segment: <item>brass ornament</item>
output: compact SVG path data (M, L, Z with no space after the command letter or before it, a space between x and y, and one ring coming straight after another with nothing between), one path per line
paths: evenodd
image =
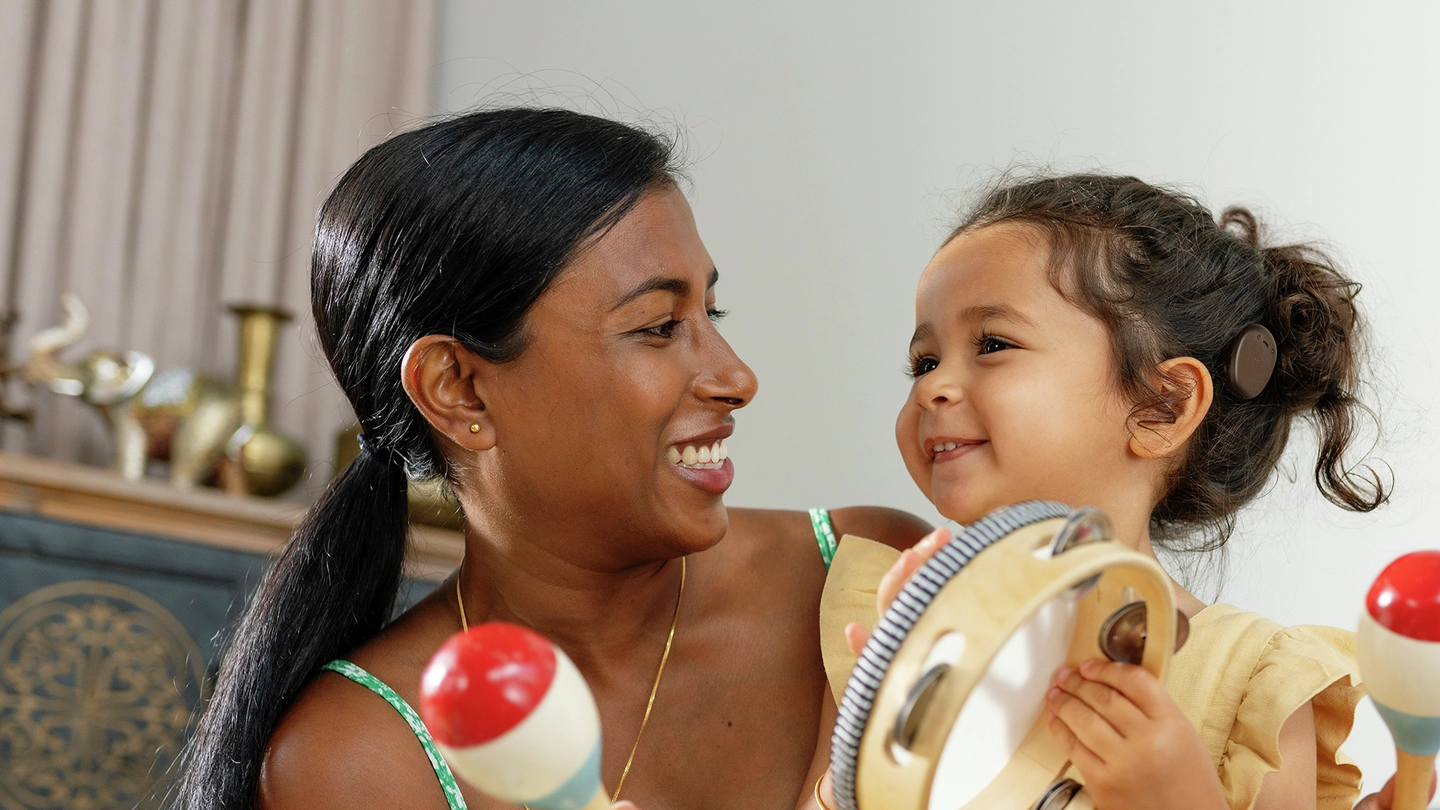
M298 482L305 470L306 452L299 442L275 429L271 423L269 411L274 360L282 325L292 317L282 310L264 306L230 306L230 311L240 317L240 337L237 387L239 391L242 424L230 438L226 452L229 463L221 473L225 489L235 494L270 496L281 494Z
M0 762L0 805L11 810L130 808L158 806L155 786L179 752L190 717L207 690L204 656L179 621L158 603L133 588L101 581L72 581L37 589L0 612Z

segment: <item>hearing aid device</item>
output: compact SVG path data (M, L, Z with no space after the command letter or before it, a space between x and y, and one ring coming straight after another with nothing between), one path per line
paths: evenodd
M1258 323L1252 323L1243 329L1232 345L1227 368L1228 386L1243 400L1253 399L1263 391L1272 376L1277 359L1276 341L1271 332L1264 326Z

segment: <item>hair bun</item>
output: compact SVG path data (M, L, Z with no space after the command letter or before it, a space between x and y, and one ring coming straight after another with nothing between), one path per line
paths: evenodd
M1217 221L1219 228L1237 238L1253 248L1260 249L1261 235L1261 228L1257 217L1245 207L1233 206L1227 208L1223 211Z

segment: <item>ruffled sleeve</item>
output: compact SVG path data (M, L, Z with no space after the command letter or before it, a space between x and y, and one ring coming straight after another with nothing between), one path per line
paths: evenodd
M900 556L900 552L890 547L868 539L847 535L840 540L829 568L820 603L820 636L822 659L834 699L839 704L849 677L858 659L849 649L844 636L844 627L853 621L872 631L878 620L875 601L878 584L883 576Z
M1364 695L1354 657L1354 634L1334 628L1309 626L1283 627L1253 613L1243 613L1229 606L1216 605L1196 615L1191 637L1196 643L1177 654L1165 681L1168 690L1195 724L1215 760L1229 803L1236 810L1252 808L1265 775L1280 768L1279 732L1285 721L1308 701L1313 708L1317 747L1317 809L1351 810L1360 793L1360 770L1338 749L1351 731L1355 707Z

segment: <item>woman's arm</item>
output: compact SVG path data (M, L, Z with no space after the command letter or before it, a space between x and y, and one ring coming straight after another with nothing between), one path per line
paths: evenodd
M828 686L823 690L819 729L814 758L795 806L795 810L833 810L834 802L830 792L829 781L827 777L823 785L819 785L821 779L825 777L829 768L831 736L838 711ZM816 803L817 784L824 803Z

